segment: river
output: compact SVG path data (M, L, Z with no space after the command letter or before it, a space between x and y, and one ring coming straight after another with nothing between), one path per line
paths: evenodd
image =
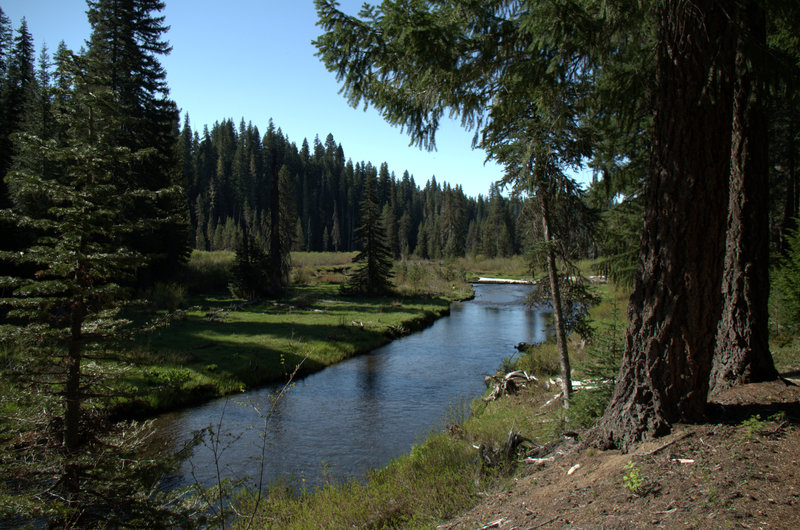
M484 391L483 377L494 373L503 359L516 354L515 345L520 342L537 343L545 338L545 308L526 309L523 303L529 285L475 285L474 300L452 303L450 316L437 320L430 328L396 340L367 354L337 364L299 380L278 402L266 425L254 407L268 409L277 387L267 387L162 416L156 421L160 433L178 447L197 430L221 424L217 459L208 444L199 445L177 474L168 478L164 486L172 488L198 481L207 486L214 484L217 478L215 460L219 462L222 478L247 478L252 487L263 460L265 485L279 479L296 488L315 488L329 478L361 477L371 468L380 467L404 453L434 429L441 428L451 419L462 419L470 401ZM262 459L262 441L265 431L267 441Z

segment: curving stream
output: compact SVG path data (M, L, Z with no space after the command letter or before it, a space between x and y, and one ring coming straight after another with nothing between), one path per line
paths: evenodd
M278 402L266 428L267 440L264 462L265 484L281 479L295 486L312 488L321 485L326 478L360 476L404 453L433 429L438 428L484 390L484 377L495 372L503 358L514 355L517 342L540 342L545 336L545 308L526 309L522 303L530 285L475 285L475 298L469 301L452 303L450 316L438 320L429 328L397 340L368 354L347 360L302 379ZM277 387L267 387L190 409L164 415L156 421L160 432L179 447L194 431L222 421L222 451L219 459L223 478L256 477L259 471L264 423L250 403L267 408ZM176 476L170 477L165 486L175 487L198 481L207 486L217 481L213 453L209 447L201 444Z

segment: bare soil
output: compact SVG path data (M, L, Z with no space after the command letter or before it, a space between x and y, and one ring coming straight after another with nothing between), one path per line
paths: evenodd
M444 529L618 528L800 528L800 387L782 382L742 385L718 397L712 407L713 419L707 424L675 425L670 436L644 442L625 455L617 451L601 451L576 442L566 441L552 455L554 460L533 464L523 464L510 489L488 495L472 510L438 527Z

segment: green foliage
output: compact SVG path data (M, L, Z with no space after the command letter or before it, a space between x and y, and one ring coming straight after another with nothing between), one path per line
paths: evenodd
M456 299L468 298L472 292L471 286L466 281L466 272L458 263L444 264L427 261L404 261L396 263L394 271L395 290L399 293L408 296L432 295Z
M87 15L92 31L82 62L92 83L107 91L110 99L96 109L101 120L113 120L118 126L104 127L103 139L113 145L135 152L147 152L149 156L141 157L130 165L118 183L131 191L139 189L160 193L150 201L127 201L121 205L125 217L131 224L146 219L160 218L160 224L144 225L126 235L123 243L150 258L137 272L138 280L144 285L177 278L190 252L187 204L178 169L176 128L179 116L175 102L170 100L165 71L160 62L160 56L168 54L171 48L164 38L168 29L159 13L165 8L162 0L134 0L122 3L93 0L88 3Z
M587 359L579 365L578 372L584 385L573 397L569 418L571 423L580 427L588 427L602 416L610 400L620 369L620 365L624 351L624 340L625 326L619 315L615 299L612 299L612 310L610 322L601 326L593 333L592 338L588 346Z
M516 369L523 370L532 375L550 376L559 375L560 369L559 358L557 348L555 343L551 341L546 341L541 343L533 345L529 345L526 349L524 354L516 361L514 365Z
M623 476L623 483L630 492L637 495L641 493L641 488L643 484L643 479L641 475L641 466L629 460L624 466L625 472Z
M763 430L765 423L766 422L762 420L760 415L755 415L741 422L745 428L747 437L752 438L756 434Z
M192 294L213 294L226 293L232 278L232 273L236 257L235 252L225 251L209 251L194 250L191 255L187 267L187 286Z
M777 327L780 333L796 336L800 334L800 228L791 232L788 239L789 247L785 257L781 262L776 272L772 295L775 300Z
M325 144L317 143L308 153L275 130L262 141L258 129L251 124L236 126L229 120L224 120L209 128L208 134L195 137L188 122L184 123L181 138L184 160L183 167L188 203L192 205L191 221L196 249L204 250L236 250L244 228L259 240L268 240L272 233L272 193L263 193L274 184L273 155L278 173L282 173L290 188L292 199L278 200L280 207L294 207L294 214L282 215L291 220L292 250L315 252L333 249L351 251L359 248L355 230L360 224L359 205L363 202L366 178L377 180L379 169L369 162L345 163L342 151L330 134ZM530 219L520 217L525 201L519 197L503 197L493 184L489 196L468 197L460 186L437 183L434 178L421 188L406 171L400 179L380 163L381 193L377 193L381 218L387 233L387 242L395 258L399 255L453 259L468 255L510 256L523 247Z
M251 234L243 237L241 242L236 252L236 257L232 273L231 291L234 296L247 299L252 299L266 296L271 294L269 272L270 263L267 253L259 242Z
M642 204L638 198L631 198L614 205L602 213L598 240L603 256L597 264L597 269L600 274L604 275L618 286L631 288L634 283L638 265L639 243L642 221Z
M600 302L600 298L595 293L594 289L586 279L579 275L576 269L572 269L575 275L559 273L558 278L559 286L562 302L564 327L567 334L576 333L586 338L590 337L593 332L588 322L587 318L590 308ZM530 306L552 303L552 296L549 279L545 277L537 281L537 288L530 291L525 302Z
M45 88L53 93L50 128L34 127L15 136L16 159L6 181L13 194L13 208L0 211L2 219L23 234L19 248L0 251L5 266L0 273L0 306L7 311L1 325L0 341L21 348L31 359L25 363L13 362L7 381L21 397L14 406L35 403L30 421L15 421L14 432L27 443L3 455L4 466L14 475L9 496L1 504L61 526L91 526L101 513L106 524L143 524L145 519L165 525L182 524L180 513L165 509L165 496L153 492L159 477L175 463L169 458L140 459L136 455L152 432L148 425L112 424L104 406L120 396L109 395L109 382L121 373L120 364L97 362L121 357L121 343L131 335L131 322L121 313L141 272L167 256L173 274L185 245L181 235L182 189L167 177L173 143L171 123L159 131L156 124L164 125L166 100L148 98L159 85L158 76L148 78L146 87L133 64L125 63L136 82L125 86L122 77L110 76L106 67L116 68L134 55L146 64L144 70L161 68L153 55L160 50L155 40L141 49L139 39L129 39L125 57L95 53L108 39L120 38L124 31L105 31L93 25L92 50L81 57L59 49L58 85ZM137 29L140 38L165 31L149 12L164 7L157 2L139 0L134 10L103 2L89 5L91 14L109 17L109 24L130 28L145 18L148 22ZM139 116L135 103L144 101L154 104ZM178 304L174 290L161 303Z
M176 282L168 283L158 282L150 288L146 290L144 296L154 309L172 312L185 307L187 302L187 295L185 286Z
M361 223L356 231L356 236L361 245L361 250L353 259L353 263L360 263L359 267L349 276L347 283L343 288L344 292L355 294L363 294L372 296L390 293L392 286L391 282L393 262L393 253L388 244L385 229L383 225L378 200L372 179L368 178L365 184L365 194L361 206Z

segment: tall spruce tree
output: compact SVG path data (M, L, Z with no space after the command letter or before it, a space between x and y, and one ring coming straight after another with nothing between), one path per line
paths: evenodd
M164 2L159 0L89 0L87 13L92 30L87 52L89 73L98 85L113 94L113 105L98 110L100 117L107 115L119 123L119 128L108 133L115 144L135 151L153 149L153 155L136 161L125 182L130 189L161 190L158 201L148 204L132 204L127 213L130 219L162 217L171 219L171 223L164 223L153 233L154 228L146 229L131 234L131 243L138 251L151 257L148 266L139 272L140 281L146 284L176 276L188 256L189 249L188 208L182 193L164 193L169 189L178 190L182 183L177 136L179 115L175 103L170 99L165 72L159 61L159 56L168 54L172 49L163 38L168 28L159 14L164 8Z
M15 150L13 143L12 135L22 130L26 116L26 110L30 108L33 102L37 91L35 69L35 53L33 39L28 29L26 20L23 18L4 60L7 64L0 95L0 177L5 176L11 166ZM3 26L0 19L0 42L8 40L9 33ZM8 191L0 189L5 196L0 197L0 206L7 206L9 201Z
M364 195L361 205L361 220L356 232L356 238L362 248L354 258L352 262L361 264L348 278L344 288L345 292L373 296L389 293L392 287L391 281L393 262L393 255L388 243L383 221L374 178L368 174L365 184Z
M106 395L106 373L91 361L111 355L129 330L130 322L119 313L129 295L125 286L147 258L129 244L131 232L153 228L169 219L128 219L126 205L157 202L158 192L126 185L138 165L153 154L147 149L134 151L109 140L121 122L102 111L115 103L115 94L97 84L80 58L62 67L71 70L70 94L61 96L53 115L62 134L55 140L28 133L19 134L16 146L23 160L44 160L41 164L20 164L8 177L22 208L1 210L1 217L29 230L31 243L20 251L0 251L0 258L26 273L0 277L1 305L9 309L0 337L17 348L25 348L33 373L28 373L34 396L51 393L61 401L56 407L44 407L42 442L24 447L3 463L12 475L19 500L12 494L10 503L23 502L30 518L57 515L54 524L82 527L94 525L100 515L107 524L144 524L159 514L158 503L151 502L154 466L133 457L130 443L137 436L117 437L125 426L113 424L84 406L85 401ZM165 514L160 524L180 524Z
M708 0L690 5L679 2L660 1L655 5L658 30L656 90L650 177L647 183L639 273L628 311L630 321L620 375L610 404L599 424L601 444L626 449L641 439L666 434L674 422L704 419L714 347L714 338L722 307L722 277L729 177L732 104L731 79L735 39L722 5Z

